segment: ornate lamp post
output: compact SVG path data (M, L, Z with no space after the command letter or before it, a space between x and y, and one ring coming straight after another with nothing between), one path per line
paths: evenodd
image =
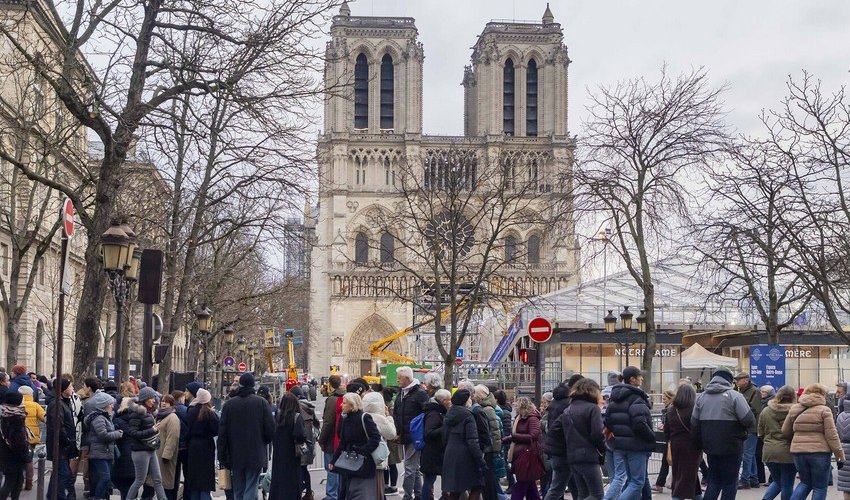
M203 380L205 387L207 383L209 344L212 326L212 313L206 305L205 305L195 313L199 332L200 333L203 346L204 355L203 364Z
M624 343L618 336L614 337L617 342L624 347L626 354L626 366L630 365L630 357L629 350L631 345L630 340L630 334L632 327L634 314L629 310L629 306L624 306L624 310L620 314L620 319L622 322L622 328L625 335L625 339ZM613 314L613 310L608 310L608 314L603 319L606 334L615 335L617 330L617 317ZM641 316L637 317L639 331L645 331L646 318L643 311L641 311Z
M124 355L123 348L124 344L123 331L123 313L124 305L128 297L133 283L137 282L141 252L137 250L137 242L135 234L128 225L113 219L110 226L101 236L101 254L104 270L108 276L109 286L116 304L115 376L120 379L121 375L121 367ZM108 367L106 369L108 376Z

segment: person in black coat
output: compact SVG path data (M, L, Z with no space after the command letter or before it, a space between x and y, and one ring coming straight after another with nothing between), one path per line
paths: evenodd
M184 475L185 479L184 496L187 500L209 499L212 491L216 489L215 467L216 437L218 433L219 419L216 413L210 406L211 394L206 389L197 389L195 398L187 411L187 435L186 439L187 459Z
M470 500L480 500L484 484L484 473L486 469L483 452L480 447L475 419L469 409L471 402L469 391L462 389L455 392L451 399L452 406L448 410L444 419L443 434L443 442L445 446L441 479L443 489L449 493L449 499L458 500L463 492L468 491Z
M4 395L0 409L0 434L4 437L0 441L0 470L3 474L3 483L0 489L0 499L6 500L10 495L13 500L18 500L21 491L24 483L24 478L29 450L25 422L27 414L25 409L21 406L23 399L23 395L17 392L8 392Z
M433 500L433 487L437 477L441 475L443 459L443 444L442 440L444 416L451 405L451 393L444 389L440 389L435 392L434 399L425 405L425 415L423 425L424 446L421 457L420 469L424 477L422 493L423 500Z
M601 500L604 495L600 463L605 453L605 441L599 400L601 395L599 386L595 381L586 378L576 382L571 391L571 403L567 410L559 417L567 444L566 460L575 479L578 497L584 499Z
M267 401L255 394L255 380L251 373L243 373L239 379L239 385L233 392L231 397L224 405L221 412L217 445L220 466L231 470L234 497L238 500L256 498L260 473L268 464L267 446L273 439L275 427L271 406Z
M300 459L295 453L296 447L306 442L304 422L300 414L300 404L297 397L291 392L287 392L281 399L277 415L277 423L273 440L273 455L270 487L268 500L301 500Z
M79 456L79 451L76 440L76 425L70 399L74 393L73 385L69 379L63 379L59 382L62 396L61 401L57 401L55 397L50 401L47 410L46 427L47 431L46 442L47 459L52 461L54 467L58 469L58 500L66 500L69 491L74 491L74 478L70 466L70 460ZM59 436L54 436L54 419L56 404L60 404L61 423ZM54 444L57 439L59 443L59 456L54 456L53 450ZM51 475L48 490L52 493L54 475Z
M371 454L379 446L381 438L378 428L371 416L364 412L361 397L355 393L347 393L343 396L342 411L342 420L339 426L339 445L328 467L332 471L342 475L342 482L339 500L373 500L376 495L375 487L376 483L376 465ZM354 452L365 456L364 465L357 474L346 473L334 466L343 452Z
M111 478L113 485L119 490L122 500L126 500L130 487L134 481L135 477L135 470L132 458L132 452L131 445L132 439L129 435L130 423L130 413L128 413L128 405L131 398L122 398L121 404L113 418L113 424L116 430L122 430L122 437L116 443L117 451L115 460L112 465ZM146 486L142 495L143 498L150 498L152 490Z

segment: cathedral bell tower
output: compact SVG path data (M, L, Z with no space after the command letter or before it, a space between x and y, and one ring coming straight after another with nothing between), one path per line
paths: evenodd
M568 79L568 66L570 62L563 40L563 30L555 21L548 4L541 23L527 22L493 21L487 24L473 48L470 66L466 67L462 84L465 91L465 136L499 135L525 137L567 135Z
M349 6L344 1L338 15L334 17L330 32L331 38L326 47L325 81L328 91L325 103L325 133L341 132L375 134L422 134L422 68L424 57L422 45L417 39L418 33L413 18L352 16Z

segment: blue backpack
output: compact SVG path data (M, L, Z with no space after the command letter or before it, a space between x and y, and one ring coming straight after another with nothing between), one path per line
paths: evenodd
M416 450L421 450L425 447L424 436L424 420L425 414L421 413L412 419L410 425L410 437L413 445Z

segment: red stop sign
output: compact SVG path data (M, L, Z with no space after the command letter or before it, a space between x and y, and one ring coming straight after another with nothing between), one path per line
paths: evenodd
M531 339L538 343L543 343L549 340L552 335L552 326L549 320L539 317L538 317L531 320L528 327L528 334Z
M238 365L238 371L241 372L245 372L247 371L247 367L246 363L242 362L241 361Z

